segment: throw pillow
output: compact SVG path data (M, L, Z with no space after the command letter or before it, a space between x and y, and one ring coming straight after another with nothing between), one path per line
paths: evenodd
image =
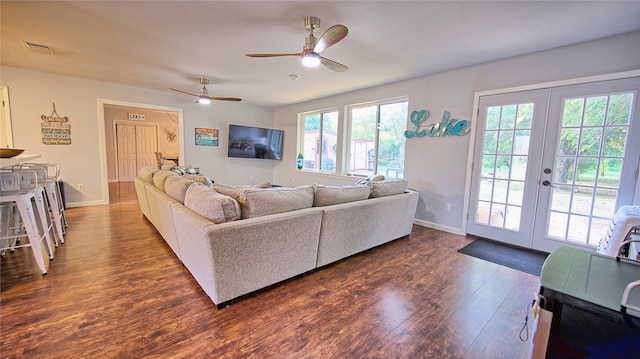
M370 176L362 179L356 182L355 185L365 185L369 183L370 182L376 182L381 181L385 179L384 175L373 175L375 176Z
M195 174L197 175L191 174L186 173L181 176L183 177L202 184L206 185L210 185L212 182L209 178L203 175L201 175Z
M314 190L314 199L313 206L318 207L331 205L368 199L370 195L370 188L365 185L330 186L314 184L313 186Z
M142 167L138 173L138 178L142 179L144 182L149 183L153 183L153 177L154 175L157 171L157 169L152 167L144 167L143 169Z
M184 205L195 212L216 224L233 221L237 220L241 218L241 209L237 201L230 197L217 192L205 185L198 183L193 183L187 190L185 196Z
M156 187L164 192L165 190L165 182L167 177L172 176L179 176L175 173L170 171L161 171L163 170L156 172L154 176L153 177L153 182Z
M168 176L165 181L165 193L180 202L184 203L186 192L189 187L195 182L181 176Z
M254 188L271 188L272 186L270 182L269 181L266 181L253 185Z
M369 182L368 185L371 189L371 198L380 197L398 194L404 193L407 189L408 183L406 180L399 178L395 178L374 182Z

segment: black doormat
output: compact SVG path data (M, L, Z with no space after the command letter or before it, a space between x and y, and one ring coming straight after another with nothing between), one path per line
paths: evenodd
M538 251L522 247L507 244L483 238L478 238L472 242L458 251L458 252L501 265L538 276L540 276L542 266L548 255L548 253Z

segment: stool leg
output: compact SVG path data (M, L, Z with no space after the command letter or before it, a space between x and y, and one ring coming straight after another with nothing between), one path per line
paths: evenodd
M50 209L53 215L55 228L57 235L57 240L53 243L57 246L59 241L60 243L64 243L64 238L62 222L59 204L55 194L55 186L56 186L54 182L48 182L45 191L50 205Z
M43 274L46 274L47 272L44 262L43 254L40 246L40 242L38 237L35 216L32 208L31 200L27 198L16 201L20 214L26 230L35 259Z
M58 207L57 209L60 214L62 225L63 223L63 231L66 235L66 227L68 227L67 221L66 218L64 204L62 198L62 191L60 187L60 182L56 181L54 182L55 186L55 189Z
M53 225L50 221L49 212L44 202L44 190L45 189L41 188L35 191L35 196L36 208L38 212L37 214L39 218L42 228L46 246L45 247L48 253L50 261L54 258L53 251L54 245L54 241L51 234L53 229Z

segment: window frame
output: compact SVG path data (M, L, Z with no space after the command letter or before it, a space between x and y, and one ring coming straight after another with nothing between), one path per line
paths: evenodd
M336 145L337 145L335 162L339 161L341 154L341 138L340 134L341 112L338 108L329 108L328 109L303 112L298 114L298 138L296 156L300 153L302 153L304 159L305 147L305 120L308 116L319 115L319 130L318 137L320 140L320 162L317 169L314 162L314 168L305 168L303 164L302 171L316 172L332 174L339 174L338 169L337 163L334 164L332 169L322 169L324 159L322 153L322 148L328 146L322 140L325 129L324 126L325 115L335 113L337 118L336 135Z
M353 173L351 167L351 148L352 140L351 136L352 130L352 110L355 109L371 107L376 106L376 127L374 137L374 153L373 160L374 166L372 175L378 174L379 145L380 135L381 114L380 110L382 106L401 103L407 103L407 112L405 115L405 130L406 130L408 111L409 98L405 96L404 97L400 97L374 101L350 105L345 106L346 119L345 122L345 133L343 137L344 138L345 146L343 154L344 171L348 176L359 177L366 177L368 176L360 173ZM399 176L397 170L393 178L403 178L403 175ZM406 138L403 133L403 137L406 147ZM403 169L406 158L403 158ZM388 175L385 172L385 177Z

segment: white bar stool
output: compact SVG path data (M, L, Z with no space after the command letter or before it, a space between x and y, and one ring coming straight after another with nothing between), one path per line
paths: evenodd
M0 203L17 207L20 219L28 238L29 243L17 245L15 236L11 235L2 238L0 244L4 245L3 250L24 247L31 247L37 264L43 274L47 274L41 247L43 241L50 260L54 258L53 253L52 238L50 234L52 227L48 212L45 207L43 187L38 184L38 171L26 170L14 170L10 172L0 171ZM2 217L1 227L10 228L16 221L10 220L11 216Z
M42 169L44 172L46 177L42 181L48 201L48 208L52 214L57 236L54 239L54 243L57 248L59 243L64 243L64 234L66 233L67 223L64 211L64 205L61 196L61 192L58 184L59 174L60 173L59 164L55 163L24 163L17 167L21 169Z

